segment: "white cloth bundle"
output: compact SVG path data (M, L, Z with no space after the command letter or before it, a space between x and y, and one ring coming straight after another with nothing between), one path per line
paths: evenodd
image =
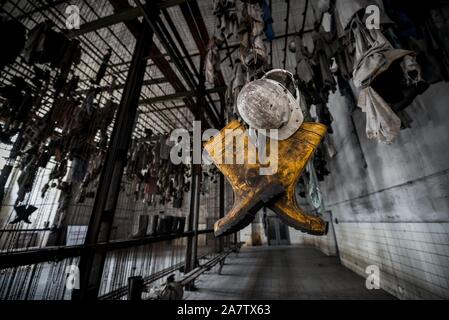
M373 88L369 87L362 90L359 97L358 105L366 115L367 122L366 129L366 134L369 139L376 139L387 144L391 144L398 135L401 128L401 121L397 115L392 111L390 107L378 93Z

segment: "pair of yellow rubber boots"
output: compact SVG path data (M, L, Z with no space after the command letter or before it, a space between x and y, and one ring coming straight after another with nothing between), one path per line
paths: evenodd
M316 216L307 215L297 204L295 192L298 181L308 163L327 132L326 126L316 123L304 123L296 133L288 139L283 141L278 141L277 171L272 175L260 175L260 169L264 167L259 163L253 164L247 160L258 156L251 153L257 153L256 148L249 148L250 139L244 125L238 121L234 121L229 124L217 135L204 145L212 160L229 182L233 189L235 197L234 206L226 216L215 223L214 230L217 237L235 233L250 224L259 210L266 206L276 213L285 223L294 228L313 235L325 235L327 231L327 222ZM226 164L223 158L225 151L234 150L234 157L237 157L234 142L243 138L245 152L243 164Z

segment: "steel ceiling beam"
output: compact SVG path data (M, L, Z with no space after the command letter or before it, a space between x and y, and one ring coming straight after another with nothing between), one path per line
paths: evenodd
M184 104L180 105L175 105L168 107L162 108L155 110L142 111L139 113L144 114L152 114L158 112L160 112L172 110L178 110L188 108L188 106ZM216 103L220 103L220 100L214 99L213 102Z
M198 93L193 91L186 91L184 92L178 92L176 93L163 96L145 99L142 99L140 102L141 105L146 104L153 104L162 102L171 101L182 100L187 97L196 97ZM211 89L205 90L205 94L222 93L226 91L227 87L223 86L225 87L218 87Z
M230 50L232 55L237 49L239 49L240 44L233 44L226 47L220 48L219 49L220 53L222 51L228 51L229 48ZM293 33L284 34L276 36L273 40L278 40L283 39L287 37L292 37L298 35L298 32L291 32ZM200 57L202 53L198 51L190 54L189 55L190 58ZM126 65L129 65L129 61L125 62L114 65L114 66L118 67ZM168 62L172 62L171 61L170 57L166 54L162 54L163 57L168 59L167 60ZM310 29L303 32L304 34L309 33L315 31L312 29ZM221 63L228 59L228 54L226 57L222 58ZM151 63L150 62L149 67L153 66L155 65ZM182 58L187 59L187 55Z
M142 15L140 8L129 8L116 13L109 16L92 21L82 25L79 29L72 30L67 33L66 36L71 39L82 36L91 32L92 32L115 25L119 23L126 22L131 20L136 19Z
M142 16L143 14L140 8L136 7L129 7L119 11L109 16L104 17L84 24L79 29L68 32L67 35L69 38L73 38L81 36L86 34L92 32L105 28L112 26L119 23L124 23L138 18ZM167 8L179 5L184 3L188 0L166 0L150 5L150 10L158 10Z
M60 0L58 1L53 1L41 7L39 7L23 14L17 17L17 20L20 20L28 18L32 15L37 13L41 13L51 8L65 3L69 3L71 1L69 0Z
M163 78L157 78L143 81L143 85L145 87L160 84L168 83L167 79ZM98 89L99 91L100 92L104 92L110 90L110 86L102 86ZM120 84L115 87L115 91L124 89L125 85L126 84ZM89 89L85 90L83 90L78 93L85 94L87 93L91 90Z
M170 64L165 58L157 46L153 43L149 51L149 57L167 80L173 87L177 92L185 92L188 91L177 75ZM116 13L126 9L132 8L129 4L127 0L109 0ZM203 113L205 111L198 107L191 98L186 98L184 101L189 108L189 109L195 117L201 116ZM139 31L142 27L142 25L138 19L127 21L125 24L132 34L136 37ZM216 126L213 120L209 120L209 125Z

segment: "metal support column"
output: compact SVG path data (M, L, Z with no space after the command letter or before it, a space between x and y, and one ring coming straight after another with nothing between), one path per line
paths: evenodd
M223 218L225 214L225 179L224 175L220 172L219 181L219 219ZM223 100L220 105L221 107L221 118L222 126L223 128L226 124L226 104ZM224 252L224 238L220 236L219 241L219 252L222 253Z
M189 272L197 266L198 227L199 225L200 199L201 180L202 172L202 165L197 163L192 165L192 183L191 198L189 220L189 231L193 232L192 236L188 239L186 254L186 264L185 273ZM202 111L205 106L205 79L203 73L200 73L198 90L197 95L197 103ZM198 132L194 126L194 137L194 141L199 139L201 141L202 132ZM205 56L200 58L200 70L203 70ZM195 290L194 282L192 282L187 286L187 290ZM204 123L204 114L201 114L201 117L196 119ZM192 158L197 161L201 161L203 159L195 159L195 154ZM194 145L194 149L202 146L201 145L197 146Z
M98 243L109 241L113 224L114 216L120 191L120 186L135 123L136 119L139 101L147 64L146 56L152 43L153 32L144 25L138 37L122 98L120 105L117 112L116 120L110 144L102 170L86 238L85 244L93 246ZM80 258L80 289L73 292L73 300L96 300L99 292L106 254L91 249Z
M201 165L196 165L196 171L197 171L195 176L197 189L195 193L194 212L193 227L193 240L192 251L191 264L193 268L197 268L198 256L198 239L199 223L200 201L200 196L202 169Z
M223 218L225 214L225 205L224 200L225 186L225 180L224 175L220 173L219 182L219 219ZM222 253L224 252L224 237L220 237L219 240L219 252Z
M194 228L195 203L196 191L197 187L196 170L195 166L193 166L192 169L191 185L190 196L190 209L188 219L188 232L193 232ZM193 269L192 264L192 257L193 237L193 233L187 237L187 241L185 261L184 272L186 274L190 272Z
M202 158L200 159L196 159L200 164L196 164L196 186L194 210L194 234L192 250L192 264L193 268L197 267L198 249L198 234L199 224L200 202L201 189L202 177ZM199 107L203 110L207 107L206 100L206 90L205 77L203 72L200 72L199 77L199 82L197 96L197 103ZM196 133L194 129L194 135L198 135L194 139L194 141L201 141L202 132L197 132ZM200 57L200 70L204 70L205 61L205 57ZM200 119L201 123L205 122L204 114L202 114ZM194 148L202 148L201 144L195 146L194 144ZM195 160L195 153L193 159ZM194 286L193 282L192 284L193 288Z
M197 255L198 223L199 219L200 184L201 169L201 165L192 165L191 197L190 204L190 209L188 221L188 232L191 232L187 240L186 254L185 261L184 274L186 274L193 270L196 267ZM185 288L188 290L194 290L194 283L192 282Z

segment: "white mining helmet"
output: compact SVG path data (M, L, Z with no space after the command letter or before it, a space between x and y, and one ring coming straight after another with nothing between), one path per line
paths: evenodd
M269 72L261 79L250 82L240 91L237 101L237 107L241 117L245 123L249 126L250 131L257 130L267 130L266 135L272 139L281 140L285 140L291 137L300 127L304 120L301 108L301 96L297 87L292 73L281 69L276 69ZM269 130L278 129L277 135Z

